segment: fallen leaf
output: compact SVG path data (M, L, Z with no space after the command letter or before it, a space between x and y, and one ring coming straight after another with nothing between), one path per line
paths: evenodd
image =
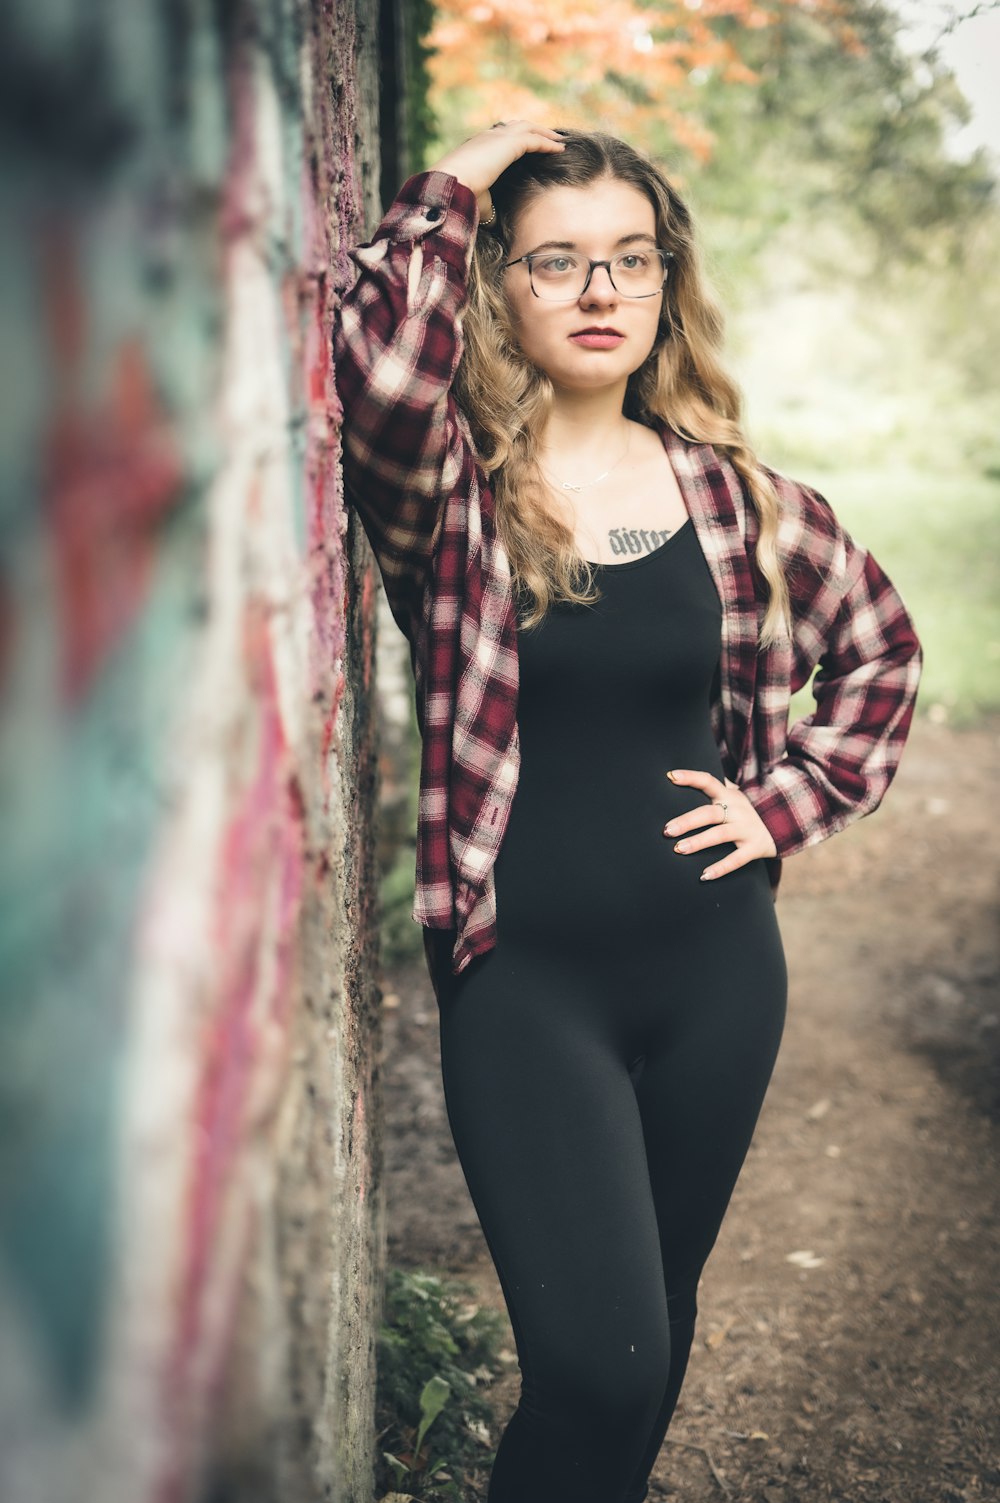
M704 1344L709 1350L714 1350L719 1347L735 1324L737 1319L736 1315L731 1315L721 1327L711 1332L706 1336Z
M820 1266L826 1261L824 1257L819 1257L811 1250L806 1249L793 1251L786 1256L786 1261L803 1268L812 1268Z

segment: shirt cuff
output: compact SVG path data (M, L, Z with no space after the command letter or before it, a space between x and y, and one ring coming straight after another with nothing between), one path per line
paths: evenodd
M760 782L745 785L741 788L774 840L778 858L784 858L820 842L844 827L848 820L833 814L820 798L807 775L787 759L775 766Z
M386 217L392 223L393 238L399 240L416 239L431 235L435 237L434 250L461 271L466 271L479 221L478 200L473 190L449 173L434 169L412 174L400 188Z

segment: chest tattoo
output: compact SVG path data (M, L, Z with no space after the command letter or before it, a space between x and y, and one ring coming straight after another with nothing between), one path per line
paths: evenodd
M611 528L606 534L612 553L617 557L636 556L653 551L667 541L676 529L655 529Z

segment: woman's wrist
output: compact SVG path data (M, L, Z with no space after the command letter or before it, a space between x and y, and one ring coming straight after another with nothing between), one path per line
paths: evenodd
M566 143L554 129L537 126L526 120L518 119L506 122L499 121L488 130L481 131L437 160L431 168L452 175L475 195L481 218L492 224L494 215L490 188L504 170L528 151L563 151Z
M450 166L447 158L443 158L427 170L437 171L452 177L475 196L477 204L480 220L492 224L495 214L491 196L488 190L477 189L470 184Z
M487 190L481 187L469 182L467 176L463 175L461 161L456 157L446 155L434 162L429 170L439 171L454 177L476 195L477 199L482 197Z

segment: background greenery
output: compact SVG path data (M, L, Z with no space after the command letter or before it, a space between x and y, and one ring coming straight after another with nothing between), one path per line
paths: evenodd
M683 67L667 90L654 50L635 50L631 72L611 52L611 33L581 40L570 24L578 11L620 25L624 8L524 0L513 15L466 0L442 0L421 54L431 129L425 143L424 166L491 120L515 113L552 124L629 125L628 138L660 159L693 208L728 321L730 363L745 392L749 434L763 460L822 491L852 535L873 552L912 612L925 649L925 665L916 714L961 727L1000 707L1000 434L996 351L1000 340L1000 206L996 160L983 150L959 158L948 139L970 108L937 51L905 52L896 11L882 3L787 0L750 9L734 0L726 15L706 16L698 0L670 7L633 3L631 17L650 16L649 41L683 48ZM793 720L814 707L808 685L792 701ZM409 851L409 882L397 871L395 907L403 905L413 874ZM698 34L686 28L685 13L698 12Z
M745 392L749 432L762 459L822 491L852 535L875 554L913 613L926 655L916 714L963 727L1000 708L1000 437L996 351L1000 334L1000 214L995 163L983 151L959 159L948 148L949 133L969 115L955 80L933 52L911 57L899 45L898 18L885 4L790 0L761 12L733 0L728 14L701 18L698 34L685 32L682 0L670 26L649 29L655 41L684 42L683 76L670 85L670 108L656 108L665 73L645 67L641 51L631 74L600 33L588 44L571 30L575 13L600 14L587 0L520 0L514 14L467 0L420 1L429 34L411 52L411 81L425 91L411 170L426 165L491 120L525 115L550 124L590 124L624 134L661 160L696 212L711 274L728 313L730 362ZM463 1322L473 1308L427 1276L395 1274L380 1350L383 1479L428 1500L456 1498L489 1462L487 1416L478 1388L497 1372L497 1334ZM411 922L419 755L416 719L411 717L408 794L383 887L383 957L389 965L420 954L420 930ZM808 684L791 702L793 721L814 708ZM625 10L620 2L607 15L619 26ZM725 46L713 55L712 34Z
M767 462L820 488L853 534L873 551L915 615L927 660L917 712L963 725L1000 706L1000 625L997 602L997 535L1000 530L1000 435L996 352L1000 330L1000 211L995 164L983 149L961 160L947 149L949 129L967 120L970 107L934 48L918 56L903 51L896 12L883 3L782 4L699 19L748 73L714 56L703 28L697 36L704 65L690 66L663 110L652 109L664 75L637 49L633 73L588 59L578 36L558 20L597 6L528 5L520 26L498 9L449 0L428 39L429 105L437 126L424 155L426 165L477 128L477 94L496 88L499 73L520 113L553 123L579 123L582 101L592 125L621 120L623 96L633 103L636 143L662 160L696 212L713 277L728 314L730 362L745 391L750 435ZM639 2L631 11L669 23L648 29L651 42L673 46L689 35L683 17L704 7L679 5L675 15ZM792 707L796 715L812 707L807 688ZM544 20L551 22L551 51L538 38ZM487 13L460 34L455 19ZM596 36L594 46L609 52L609 37Z

